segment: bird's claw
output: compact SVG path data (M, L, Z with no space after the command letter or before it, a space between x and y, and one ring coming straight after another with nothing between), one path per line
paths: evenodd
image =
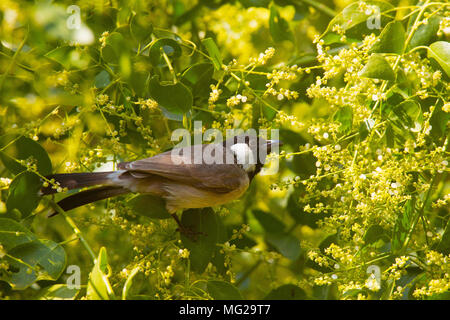
M207 234L203 232L194 230L193 228L185 226L180 225L176 230L177 231L181 232L179 233L181 234L193 241L197 241L199 236L201 235L206 236Z

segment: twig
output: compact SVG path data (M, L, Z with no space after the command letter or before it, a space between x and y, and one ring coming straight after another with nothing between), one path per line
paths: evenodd
M74 222L66 213L57 203L50 199L47 199L47 200L51 207L65 218L66 222L70 225L73 230L75 234L84 246L90 255L94 263L96 263L95 262L97 258L94 252L88 243L85 239L83 235Z

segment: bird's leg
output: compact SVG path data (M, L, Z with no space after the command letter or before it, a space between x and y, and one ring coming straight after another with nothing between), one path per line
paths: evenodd
M199 235L204 235L204 233L202 232L193 230L191 227L184 226L181 222L177 214L177 212L173 213L171 213L171 215L174 219L178 225L177 231L181 232L180 233L194 241L196 241L197 240Z
M175 213L171 213L171 215L174 219L178 225L178 227L177 231L181 230L182 228L183 230L183 226L179 218L178 217L177 212L173 212Z

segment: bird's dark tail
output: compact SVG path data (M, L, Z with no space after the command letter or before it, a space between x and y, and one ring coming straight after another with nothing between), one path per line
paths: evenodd
M104 186L102 187L94 188L76 193L65 198L58 202L58 204L65 212L70 210L84 205L90 203L131 192L129 190L121 187L113 186ZM53 216L57 214L57 212L54 212L49 215L49 217Z
M53 179L61 188L74 189L93 186L98 185L102 185L107 184L111 182L111 174L114 172L95 172L89 173L72 173L54 174L45 177L50 180ZM49 185L41 189L41 195L47 195L52 194L57 192L57 187L54 185Z

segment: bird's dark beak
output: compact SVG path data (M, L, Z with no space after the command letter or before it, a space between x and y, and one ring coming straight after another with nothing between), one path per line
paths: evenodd
M267 150L269 153L273 151L274 149L278 149L279 147L283 145L283 142L279 140L267 140Z

